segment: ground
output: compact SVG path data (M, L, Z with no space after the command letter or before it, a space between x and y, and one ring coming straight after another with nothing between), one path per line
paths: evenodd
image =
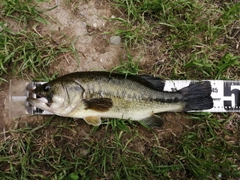
M165 113L161 114L165 124L160 128L152 128L145 127L135 122L115 120L107 120L99 127L92 127L80 119L64 118L56 116L29 116L12 119L8 118L8 92L10 79L42 80L76 71L86 71L101 70L106 71L117 70L124 73L141 74L148 74L166 79L203 79L212 78L217 79L221 77L225 79L238 77L239 69L239 21L233 21L225 27L228 34L220 37L215 41L211 41L215 34L211 32L205 36L205 30L196 34L190 34L196 29L182 30L181 26L172 29L170 24L160 22L161 26L152 25L156 19L154 7L151 11L143 10L142 15L149 24L150 28L139 21L134 21L135 16L134 11L128 16L123 7L114 6L114 2L128 2L126 1L99 1L95 0L81 1L72 0L64 1L57 0L35 3L38 9L43 10L43 17L47 19L49 23L38 23L44 20L39 20L35 25L33 20L28 23L25 31L29 31L37 34L35 45L44 50L43 57L49 56L48 52L56 52L51 62L45 66L41 65L39 71L46 68L48 73L38 75L35 71L25 72L20 76L9 71L9 75L3 72L1 76L9 82L2 82L0 90L0 115L1 145L0 159L3 163L0 167L0 177L13 179L19 175L24 179L73 179L136 179L143 179L147 177L151 179L198 179L202 177L213 179L236 179L240 177L239 146L240 131L238 113L226 114L213 114ZM226 5L219 2L209 5L203 0L202 6L208 16L215 24L214 28L221 24L216 20L220 12L214 11L212 17L208 8L221 8ZM189 24L193 21L201 26L200 20L188 17L188 7L193 7L186 1L184 8L174 9L173 13L179 14L178 21L185 19ZM14 32L19 32L23 29L18 21L6 16L6 12L0 19ZM121 43L117 44L111 43L111 37L116 35L121 37ZM136 41L131 39L137 31L139 36ZM170 16L171 5L166 11L166 16ZM123 28L127 28L129 34L124 34ZM150 30L156 34L148 35ZM15 16L20 16L20 12L16 12ZM238 3L233 1L229 6ZM215 157L218 152L220 157ZM182 14L186 9L186 15ZM69 51L66 46L71 47ZM200 4L201 0L195 3ZM232 66L235 62L236 66Z

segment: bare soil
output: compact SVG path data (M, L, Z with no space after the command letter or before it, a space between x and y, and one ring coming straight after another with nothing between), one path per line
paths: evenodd
M47 34L53 37L57 43L59 37L63 34L75 41L75 47L78 53L79 58L79 62L74 59L63 58L52 67L52 71L56 71L60 73L60 74L64 74L75 71L105 70L110 69L118 64L121 57L124 53L122 45L116 45L110 44L110 35L106 35L106 32L109 32L114 25L115 24L109 24L108 20L113 15L110 8L109 2L105 1L90 1L86 3L82 2L77 5L72 4L68 5L63 2L64 1L59 1L56 8L46 13L50 16L55 19L56 23L52 23L51 25L43 27L40 31L41 34ZM56 2L52 1L49 3L44 3L42 8L47 8L56 6ZM76 6L74 10L68 7Z

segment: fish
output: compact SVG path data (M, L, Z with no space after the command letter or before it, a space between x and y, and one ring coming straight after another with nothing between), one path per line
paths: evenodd
M159 117L158 113L165 112L184 112L194 110L198 110L211 109L213 106L213 100L211 96L211 85L209 81L205 81L192 84L174 92L164 91L164 81L157 77L145 75L129 75L100 71L88 71L84 72L76 72L68 74L41 85L32 90L31 93L36 94L36 98L30 97L27 98L27 102L36 107L53 113L60 116L84 119L87 123L98 127L102 122L101 118L106 118L127 119L135 121L139 121L147 125L161 127L163 124L163 120Z

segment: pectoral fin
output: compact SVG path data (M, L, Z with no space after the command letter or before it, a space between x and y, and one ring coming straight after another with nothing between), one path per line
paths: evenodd
M105 112L109 110L113 105L112 99L108 98L94 98L90 99L85 99L84 101L86 108L84 109L89 109L97 111Z
M139 120L149 126L154 127L161 127L163 125L163 121L160 117L156 115L153 115L151 116L141 120Z
M83 119L87 122L87 123L95 126L99 126L101 123L101 118L98 116L88 116Z

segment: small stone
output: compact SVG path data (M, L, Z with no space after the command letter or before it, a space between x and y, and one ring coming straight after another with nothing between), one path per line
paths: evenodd
M93 26L96 30L98 26L97 23L93 23Z
M110 43L116 45L121 44L121 37L119 36L112 36L110 39Z
M0 32L4 30L5 27L7 27L7 24L5 23L2 28L0 25Z

